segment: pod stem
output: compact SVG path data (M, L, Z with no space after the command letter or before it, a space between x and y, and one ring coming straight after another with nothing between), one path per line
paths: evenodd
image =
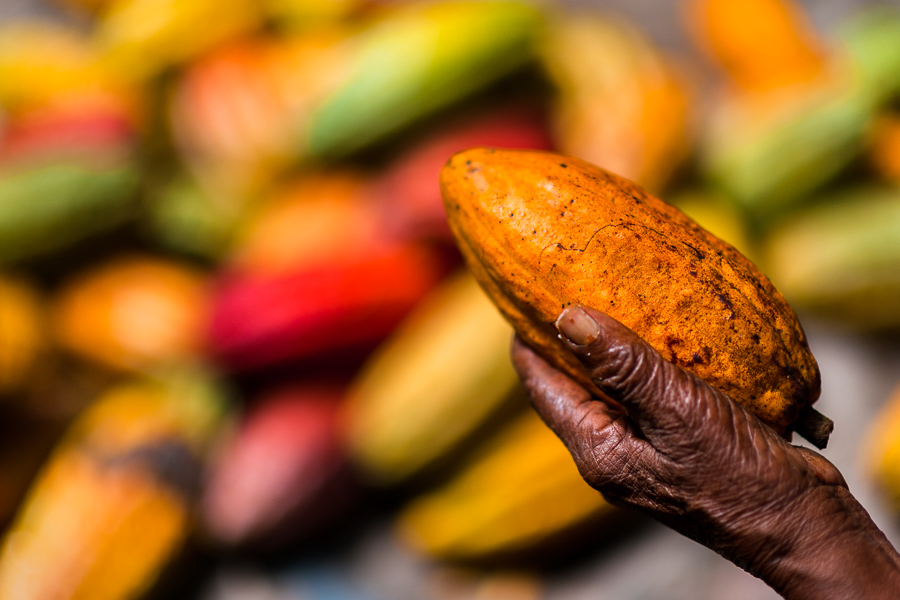
M830 435L834 428L834 422L823 414L817 411L809 405L801 409L796 420L792 425L794 431L820 450L826 448Z

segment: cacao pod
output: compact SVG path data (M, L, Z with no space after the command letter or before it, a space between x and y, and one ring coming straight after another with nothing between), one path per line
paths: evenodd
M162 366L194 360L200 357L207 325L208 297L206 278L203 273L188 265L159 258L135 255L119 258L77 276L65 285L56 299L53 311L54 332L61 345L74 353L113 369L145 371Z
M492 437L468 465L451 480L435 490L414 500L399 516L399 530L405 541L422 552L444 559L471 560L523 553L545 542L613 509L602 496L582 479L567 449L534 412L529 411Z
M383 339L445 274L444 259L430 248L414 245L395 245L387 248L377 248L369 255L331 263L324 261L285 273L224 276L214 295L208 341L213 355L234 371L247 371L312 358L325 353L369 346Z
M9 123L0 136L0 263L12 262L51 252L86 237L121 224L136 212L133 200L140 177L133 159L134 141L133 129L121 105L60 105L20 115Z
M683 77L671 62L633 27L589 14L574 13L551 20L543 39L540 56L557 89L554 119L558 150L606 167L653 190L662 188L688 153L691 143L689 93Z
M534 55L535 37L541 22L540 13L527 3L500 1L487 3L458 0L422 5L403 6L390 11L351 41L353 58L346 78L312 114L302 143L309 155L334 157L350 154L478 90L527 63Z
M258 6L250 0L111 0L101 16L94 32L94 44L111 70L119 76L139 83L157 75L165 69L185 62L227 40L254 30L262 23Z
M790 0L691 0L685 3L687 19L694 37L702 49L727 72L730 82L744 94L762 93L808 83L822 77L828 69L828 57L823 43L818 37L802 7Z
M773 280L792 303L832 319L836 322L869 330L900 329L900 189L871 187L851 190L823 199L819 205L798 213L775 229L764 242L766 263Z
M900 386L896 386L886 403L878 412L869 429L864 454L868 470L894 510L900 509Z
M203 520L208 530L218 542L231 546L247 546L267 550L284 546L332 522L351 506L354 498L354 486L348 467L347 457L338 432L338 411L345 392L334 384L297 384L265 394L253 402L234 435L224 443L211 469L202 502Z
M38 292L26 283L5 277L0 277L0 396L20 390L34 373L39 360L44 357L48 345L43 301Z
M424 300L366 364L352 386L346 412L346 439L354 457L372 479L381 483L395 483L424 470L456 448L513 396L519 382L508 355L512 330L497 312L470 274L463 273L445 284Z
M210 445L222 425L225 410L220 390L204 376L193 372L164 380L131 382L111 389L75 421L32 487L0 550L0 596L9 600L129 600L149 588L167 562L173 558L188 533L191 499L199 482L199 470Z
M420 141L414 144L380 176L373 186L379 203L388 216L382 226L393 234L404 239L432 239L447 240L451 238L438 187L434 184L446 159L454 153L470 147L483 145L510 148L552 150L552 144L543 115L536 110L510 105L464 116L443 122L439 129L430 132Z
M579 159L547 153L478 148L454 155L442 171L441 185L449 222L470 269L518 333L546 358L598 394L584 368L558 338L554 323L562 309L573 304L592 306L621 321L654 346L668 361L691 371L742 404L780 432L798 416L798 410L816 400L820 391L820 375L802 328L794 312L768 279L744 256L697 225L677 209L653 197L633 183Z
M884 178L900 184L900 114L894 113L880 116L873 127L869 159L880 176Z

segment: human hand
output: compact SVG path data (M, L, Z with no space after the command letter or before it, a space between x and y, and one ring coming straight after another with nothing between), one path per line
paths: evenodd
M590 372L592 381L613 403L594 397L577 383L547 363L517 338L513 345L513 361L539 414L569 448L583 477L613 504L635 508L714 550L759 577L788 598L892 598L900 595L900 557L849 491L842 475L830 462L811 450L793 446L737 403L692 374L668 362L628 328L598 310L575 306L567 308L556 323L562 338Z

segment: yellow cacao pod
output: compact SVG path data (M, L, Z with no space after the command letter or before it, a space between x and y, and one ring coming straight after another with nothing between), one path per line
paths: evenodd
M461 274L440 288L415 311L367 365L352 387L347 412L347 439L354 456L371 478L383 483L394 483L422 471L459 446L514 396L519 381L509 358L509 347L513 332L469 274Z
M885 405L879 412L870 428L865 452L869 471L872 475L894 509L900 509L900 384L895 389Z
M475 559L522 553L614 509L582 479L567 449L533 412L529 411L496 435L460 474L440 488L416 500L403 511L399 523L400 534L408 544L428 554L447 559Z

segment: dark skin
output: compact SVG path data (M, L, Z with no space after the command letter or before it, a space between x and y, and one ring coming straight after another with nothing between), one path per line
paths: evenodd
M513 361L539 414L568 447L584 479L614 505L637 509L718 553L758 577L788 600L877 599L900 598L900 556L850 492L838 469L818 453L792 445L727 396L719 392L694 375L664 360L654 349L621 323L595 309L573 306L566 309L556 323L562 338L588 369L594 384L615 403L596 397L549 364L517 338L513 345Z

